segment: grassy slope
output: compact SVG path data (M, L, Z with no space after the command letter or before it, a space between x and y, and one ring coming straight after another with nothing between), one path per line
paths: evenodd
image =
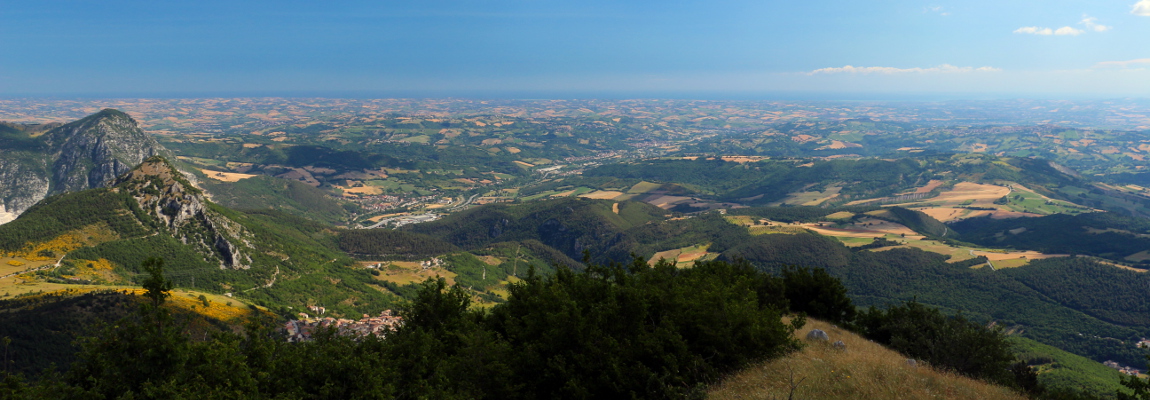
M1120 383L1120 373L1095 361L1019 336L1010 337L1020 358L1027 361L1040 372L1039 377L1040 382L1048 387L1072 390L1083 390L1113 398L1115 391L1129 392Z
M925 366L910 367L905 356L859 336L821 321L808 320L807 326L795 333L803 338L811 329L821 329L828 333L832 341L841 340L846 344L846 351L837 350L825 344L808 342L804 349L784 357L755 365L728 377L710 389L708 397L714 399L779 399L788 398L792 376L797 385L794 398L809 399L922 399L934 398L957 399L1024 399L1025 397L1007 388L952 374L937 371Z

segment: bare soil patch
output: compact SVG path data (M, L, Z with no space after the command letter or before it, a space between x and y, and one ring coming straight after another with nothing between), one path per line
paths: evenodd
M939 180L930 180L927 185L916 189L915 193L929 193L943 184L943 181Z
M236 182L240 180L254 177L257 175L251 174L244 174L209 170L205 169L200 169L208 178L226 182Z

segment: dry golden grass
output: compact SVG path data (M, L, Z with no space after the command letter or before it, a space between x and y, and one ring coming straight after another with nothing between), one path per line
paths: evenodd
M721 158L723 161L740 163L757 162L770 158L771 157L759 156L722 156Z
M843 211L833 213L823 217L828 220L837 220L848 219L853 218L855 214L851 212Z
M696 261L713 259L718 256L718 253L713 253L706 251L711 244L704 244L658 252L648 259L648 265L655 265L659 260L664 259L672 263L681 268L693 266Z
M984 256L993 261L1001 261L1017 259L1025 259L1032 260L1068 256L1065 254L1046 254L1033 251L986 251L974 250L974 254L977 256ZM998 264L995 265L997 268Z
M207 169L201 169L201 171L209 178L216 180L227 182L236 182L240 180L254 177L257 175L249 174L245 174L226 172L209 170Z
M981 216L989 213L988 211L982 210L972 210L963 208L943 207L932 207L928 208L916 209L942 222L947 222L963 218Z
M1018 258L1014 259L1010 259L997 261L992 261L994 265L995 269L1012 268L1016 268L1024 266L1029 264L1029 260L1022 258Z
M916 189L915 193L928 193L940 186L945 182L938 180L930 180L927 185Z
M346 193L362 194L367 195L378 195L383 193L382 188L376 186L364 185L366 186L354 187L346 187L336 186L341 189Z
M382 274L374 277L375 279L393 282L399 285L404 285L412 283L419 283L431 278L443 277L449 285L453 285L457 274L441 267L424 269L419 266L419 262L411 262L393 261L389 263L383 262L384 266L381 270ZM363 262L360 264L379 263L377 262Z
M627 190L627 193L636 194L640 194L649 192L657 189L661 187L661 184L643 181L641 181L633 186Z
M935 201L960 202L968 200L995 200L1007 195L1010 193L1010 189L1002 186L972 183L973 182L959 182L951 190L943 192L937 197L930 200Z
M910 366L902 355L847 331L835 328L821 321L809 320L807 326L795 333L802 338L812 329L821 329L828 333L831 341L842 340L846 345L846 351L841 351L822 343L808 343L804 349L784 357L753 366L728 377L710 389L708 399L787 399L791 391L792 373L795 384L794 399L876 399L1026 399L1009 389L949 373L940 372L925 366Z
M604 191L600 190L580 195L579 197L593 199L614 199L624 194L618 191Z

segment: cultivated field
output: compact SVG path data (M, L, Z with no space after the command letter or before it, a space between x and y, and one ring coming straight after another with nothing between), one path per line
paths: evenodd
M930 180L927 185L916 189L915 193L928 193L941 186L944 182L940 180Z
M985 202L990 203L1010 193L1010 189L1003 186L980 184L969 182L959 182L950 190L942 192L936 197L929 200L933 202L960 203L970 200L976 203Z
M362 195L378 195L383 193L382 188L377 186L365 185L366 186L353 187L349 187L335 186L342 190L345 194L348 193Z
M623 195L624 193L617 191L606 191L601 190L583 194L578 197L594 199L614 199L618 197Z
M444 277L449 285L454 285L454 278L457 274L440 267L432 268L422 268L419 262L387 261L366 261L359 263L365 266L371 264L383 264L380 269L381 274L375 277L375 279L392 282L399 285L403 285L422 282L430 278Z
M678 268L691 267L696 261L707 261L715 258L720 254L716 253L711 253L707 251L710 244L702 244L693 246L659 252L650 257L648 261L650 265L656 264L660 259L664 259L675 264Z
M901 224L883 220L868 218L864 218L853 224L847 225L843 227L835 227L828 223L813 223L808 223L800 224L801 227L808 229L827 236L844 237L867 238L884 237L890 235L906 235L907 238L921 238L922 236L905 226Z
M775 203L770 204L776 206L783 204L793 205L814 206L820 205L824 202L838 197L842 187L838 186L829 186L824 191L800 192L790 193L787 198Z
M258 175L224 172L204 169L200 169L207 177L216 180L227 182L236 182L240 180L254 177Z
M627 193L634 194L640 194L650 192L662 186L661 184L643 181L636 184L626 191Z

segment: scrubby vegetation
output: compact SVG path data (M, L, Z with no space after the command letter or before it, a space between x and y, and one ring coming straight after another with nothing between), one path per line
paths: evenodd
M745 263L703 262L690 269L678 269L663 261L651 267L642 258L625 265L589 265L581 272L562 267L547 277L530 271L521 283L511 285L509 300L490 309L471 308L471 296L460 286L448 287L443 279L424 282L413 300L401 308L404 324L384 338L335 336L334 331L318 331L313 341L287 344L267 325L252 324L243 335L224 331L196 338L163 306L173 285L163 277L162 260L148 259L142 267L146 300L137 313L83 341L76 361L63 375L46 375L32 383L9 373L0 387L14 398L66 397L113 398L140 396L151 398L541 398L697 398L728 374L759 361L783 356L802 347L792 334L805 323L803 310L837 319L845 326L857 326L866 336L943 370L1040 394L1044 388L1026 383L1033 374L1024 364L1015 364L1015 375L1008 368L1015 360L1002 333L915 303L866 312L853 319L853 305L839 282L819 270L788 268L782 278L765 274ZM801 312L787 321L783 315L792 312Z
M220 332L209 340L192 340L160 305L169 286L154 268L145 268L151 301L137 314L85 342L77 363L61 378L49 377L30 387L9 376L5 388L18 397L86 395L113 399L130 393L137 396L164 397L194 394L198 398L246 397L253 398L571 398L635 396L669 398L695 397L713 380L754 360L781 355L797 347L791 336L794 327L780 320L786 306L780 279L759 273L749 266L715 262L682 271L664 263L651 268L641 259L629 265L591 266L579 273L564 268L549 276L531 274L513 288L508 302L487 310L470 308L470 296L459 286L448 288L443 280L425 282L415 299L403 309L404 325L385 339L340 337L322 333L311 343L285 343L268 330L254 327L244 336Z
M355 210L355 205L337 200L324 191L301 182L260 175L230 183L217 182L206 178L203 183L205 190L212 194L212 200L227 207L242 210L264 210L271 209L296 215L331 224L345 223L351 210Z
M339 243L340 249L353 255L397 257L403 259L424 258L460 250L459 248L451 244L423 234L384 229L365 229L363 230L350 230L342 231L339 235Z

